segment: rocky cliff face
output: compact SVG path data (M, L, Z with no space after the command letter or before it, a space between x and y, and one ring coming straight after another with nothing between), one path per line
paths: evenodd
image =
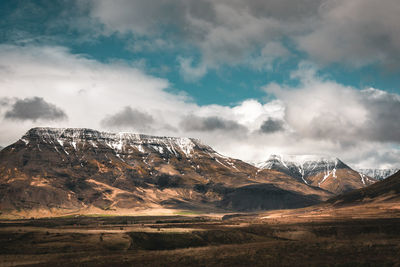
M198 140L187 138L159 137L125 133L108 133L87 129L34 128L28 131L20 140L0 151L0 208L3 214L16 214L29 216L35 213L50 216L58 214L81 213L101 213L106 212L130 214L138 210L175 210L184 209L208 211L235 210L251 210L300 207L316 203L331 196L328 192L296 181L283 173L272 170L261 171L255 167L239 160L223 156ZM255 201L247 201L250 196Z
M335 194L340 194L352 190L367 186L375 182L375 179L353 170L339 159L332 157L324 157L312 155L302 155L298 156L290 155L286 156L280 155L271 155L269 159L266 161L254 164L261 169L276 170L284 173L297 180L306 184L319 187L329 191Z

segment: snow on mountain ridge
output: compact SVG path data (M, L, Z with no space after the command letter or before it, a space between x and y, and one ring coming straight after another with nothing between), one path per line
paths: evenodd
M77 150L77 144L82 143L89 143L92 147L97 147L98 143L108 146L117 152L121 152L125 146L129 146L136 147L139 151L144 152L145 147L155 150L162 154L167 151L172 154L178 155L180 150L187 158L192 153L195 147L197 147L215 153L215 151L210 147L201 143L199 140L191 138L181 137L164 137L122 132L124 133L118 133L102 132L85 128L45 128L40 127L30 129L20 140L24 142L26 146L32 141L40 141L46 143L57 144L63 147L67 144Z
M393 169L358 169L357 171L363 174L376 179L379 180L383 180L388 177L394 174L398 171L400 170L395 168Z
M328 177L337 178L336 173L337 169L346 168L350 168L336 157L332 157L323 155L271 155L268 160L255 164L255 166L261 169L272 169L280 171L287 174L304 183L309 184L308 177L315 175L322 172L324 175L322 179L318 183L318 187L326 181Z
M268 167L271 163L271 161L279 161L284 165L287 167L286 164L288 162L293 163L297 165L303 165L308 162L337 162L339 159L335 157L332 157L324 155L284 155L272 154L267 161L264 161L253 164L260 168L267 169L267 165Z

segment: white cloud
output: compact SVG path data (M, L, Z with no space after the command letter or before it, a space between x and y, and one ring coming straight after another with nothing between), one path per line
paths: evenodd
M151 121L145 125L144 133L159 135L187 136L199 138L220 152L230 156L247 160L263 159L272 153L297 154L325 154L338 156L350 164L362 167L398 166L400 153L395 144L399 144L400 128L396 122L400 121L400 96L375 89L356 90L316 76L315 69L307 65L302 65L292 78L300 79L300 85L294 88L271 84L266 86L265 90L276 95L278 99L264 103L251 99L246 100L232 107L216 105L199 106L191 102L187 96L168 93L164 90L169 86L168 81L147 75L134 67L115 62L106 64L78 55L73 55L63 47L10 46L0 44L0 145L6 145L15 141L30 128L36 126L75 127L88 127L102 130L105 125L100 123L111 116L123 115L124 121L118 124L118 130L127 131L132 130L132 124L151 117ZM40 97L64 111L68 117L68 121L28 121L18 122L4 118L14 99L22 99ZM268 120L279 122L279 130L262 131L262 127ZM198 124L188 128L181 127L182 123L189 115L198 120ZM124 107L130 107L128 114L122 113Z
M69 127L85 127L100 128L100 121L108 115L118 113L124 106L130 106L141 111L153 114L156 123L165 119L174 120L177 111L181 112L191 108L192 104L185 102L185 97L177 95L172 95L163 90L169 86L168 81L147 75L135 68L119 63L104 64L84 57L80 55L72 55L63 47L46 47L27 46L23 47L0 45L0 98L25 98L40 97L62 109L68 117L68 122L52 122L46 125ZM9 143L20 135L30 127L39 126L41 121L21 123L2 119L1 143ZM3 108L1 116L4 117L5 110Z
M266 92L274 94L279 99L283 102L286 108L285 118L289 125L301 136L309 138L331 140L336 142L347 143L356 142L360 140L391 142L400 142L400 128L396 122L400 120L400 96L396 94L392 94L378 89L368 88L360 90L352 87L342 85L330 80L317 77L315 69L312 66L303 64L300 69L293 74L293 77L300 79L300 85L292 88L274 84L268 85L264 88Z
M285 121L293 131L292 137L297 141L295 150L296 154L302 153L301 149L308 153L321 153L341 156L355 166L369 167L366 165L383 167L392 166L399 166L400 158L399 150L394 148L400 141L400 128L397 122L400 121L400 96L373 88L359 89L342 85L324 78L317 77L315 68L307 64L302 64L292 77L300 80L300 84L294 87L282 86L275 84L270 84L264 87L265 91L276 96L283 104L285 108ZM309 146L304 147L304 143Z

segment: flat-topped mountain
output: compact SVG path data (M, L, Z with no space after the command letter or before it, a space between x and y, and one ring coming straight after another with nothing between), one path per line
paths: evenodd
M273 170L265 170L261 172L258 168L239 160L223 156L198 140L187 138L159 137L127 133L109 133L86 129L32 128L20 140L0 151L0 209L3 214L11 214L25 216L51 216L59 214L90 213L104 213L135 214L137 210L152 209L167 211L183 209L187 210L220 211L260 210L301 207L317 203L332 196L329 192L297 181L283 173Z
M296 180L306 184L322 188L336 194L342 193L367 186L374 183L376 180L364 174L358 172L352 169L338 158L314 155L271 155L268 160L255 164L255 165L261 169L276 170L286 174Z

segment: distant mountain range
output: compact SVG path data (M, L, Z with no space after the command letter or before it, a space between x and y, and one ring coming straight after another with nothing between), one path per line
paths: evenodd
M338 158L314 155L272 155L265 161L257 163L254 165L261 169L275 170L286 174L298 181L310 185L322 188L335 194L338 194L367 186L376 182L376 180L367 175L356 171L352 169Z
M32 128L20 140L0 151L0 209L3 215L24 216L52 216L65 214L100 213L134 214L141 210L158 210L163 213L173 210L230 211L264 210L302 207L315 204L334 195L320 188L307 185L292 178L284 173L273 170L261 170L242 161L221 155L208 146L195 139L185 138L159 137L125 133L108 133L85 129Z
M397 169L358 169L357 171L363 174L373 178L377 180L382 180L394 174L400 170L400 169L395 168Z
M198 140L189 138L161 137L127 133L111 133L79 128L33 128L13 144L0 150L0 211L2 216L10 217L53 216L72 214L110 213L115 214L136 214L141 211L155 210L160 213L169 213L181 210L189 210L207 212L228 212L296 208L308 206L319 203L335 196L352 190L366 187L374 183L376 179L354 170L337 158L313 156L284 156L274 155L255 166L239 160L223 156Z

